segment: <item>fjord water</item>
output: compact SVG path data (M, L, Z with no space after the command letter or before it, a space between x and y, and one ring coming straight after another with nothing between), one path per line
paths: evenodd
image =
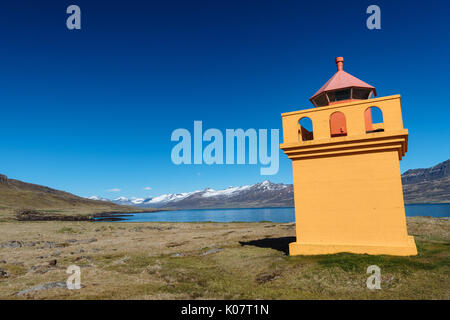
M251 208L229 209L210 209L188 210L164 211L149 213L133 213L120 215L124 222L215 222L256 222L267 221L283 223L295 222L294 207L284 207L282 208ZM406 216L421 216L446 217L450 217L450 204L412 204L405 206L406 212Z

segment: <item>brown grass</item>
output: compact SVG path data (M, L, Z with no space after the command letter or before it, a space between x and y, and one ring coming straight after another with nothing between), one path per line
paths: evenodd
M295 224L261 223L118 223L66 222L6 222L0 224L0 245L8 241L16 240L22 243L21 248L0 248L0 267L10 273L10 277L0 279L0 298L7 299L450 299L450 220L443 219L414 217L408 219L409 234L414 234L420 255L413 257L399 257L344 254L316 256L286 256L285 251L295 235ZM58 288L31 293L20 297L14 294L18 291L38 285L67 279L66 268L73 264L81 266L82 290L70 290ZM366 268L373 264L380 265L382 276L381 290L372 291L366 288ZM57 266L49 266L48 261L57 259Z

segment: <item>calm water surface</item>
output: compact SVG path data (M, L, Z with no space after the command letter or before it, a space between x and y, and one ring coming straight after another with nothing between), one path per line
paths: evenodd
M285 223L290 222L294 222L294 208L288 207L286 208L272 208L228 209L212 209L190 210L166 211L151 213L136 213L126 214L127 216L123 217L123 222L203 222L207 221L218 222L254 222L267 221ZM406 205L406 216L421 216L450 217L450 204L415 204L413 205Z

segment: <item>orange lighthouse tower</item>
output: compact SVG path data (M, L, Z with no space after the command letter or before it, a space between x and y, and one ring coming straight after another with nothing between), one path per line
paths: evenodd
M290 255L328 254L342 252L397 255L404 256L417 254L416 246L413 238L407 232L399 162L407 151L408 139L408 130L403 127L400 95L375 98L376 88L343 71L343 57L336 58L337 73L309 99L316 108L285 113L282 114L283 142L280 146L292 161L293 173L296 228L296 242L290 243L289 248ZM383 119L377 122L374 116L378 114ZM310 127L302 123L309 122Z

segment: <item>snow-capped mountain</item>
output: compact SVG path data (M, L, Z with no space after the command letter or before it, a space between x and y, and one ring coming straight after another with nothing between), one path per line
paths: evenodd
M117 204L126 205L138 205L143 203L146 199L142 198L132 197L133 198L128 198L121 196L111 201Z
M285 184L276 184L267 180L260 183L236 187L231 186L225 189L220 190L216 190L209 188L190 192L174 194L164 194L156 197L142 198L132 198L120 197L110 201L118 204L135 206L148 208L170 208L185 209L208 208L270 207L293 206L293 186Z
M191 192L176 194L165 194L145 201L138 207L169 208L187 209L204 208L225 208L248 207L288 206L293 206L293 189L292 185L280 184L276 184L267 180L260 183L235 187L231 186L225 189L217 190L208 188Z
M112 201L109 199L103 198L96 196L92 196L87 198L91 200L106 201Z

